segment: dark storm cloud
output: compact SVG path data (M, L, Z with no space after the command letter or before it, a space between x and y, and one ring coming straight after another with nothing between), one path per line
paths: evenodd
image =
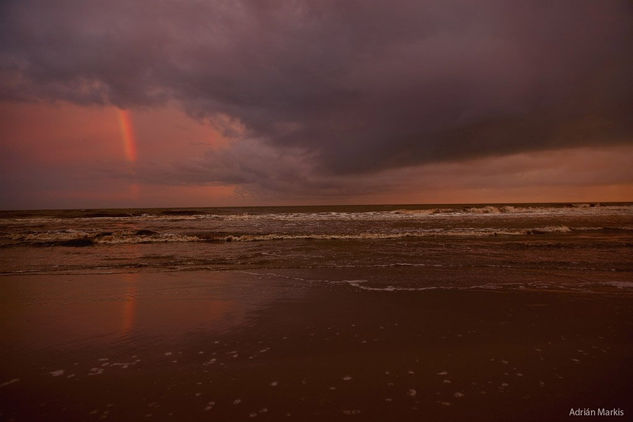
M110 103L123 107L160 104L175 99L191 114L205 119L223 112L241 121L248 130L247 136L272 149L303 152L322 175L360 173L412 165L542 149L633 142L633 4L628 1L529 1L525 2L452 0L436 1L205 1L96 1L73 0L47 1L7 1L2 5L1 40L2 96L6 99L58 99L81 103ZM240 157L227 161L221 175L215 168L203 177L224 181L258 178L240 171L255 166L230 164L245 160L250 150L242 148ZM287 171L301 167L293 161ZM268 166L284 165L272 159Z

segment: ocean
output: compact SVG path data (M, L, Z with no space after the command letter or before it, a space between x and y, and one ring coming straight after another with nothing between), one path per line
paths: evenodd
M411 205L221 208L87 210L0 212L0 247L3 252L0 267L3 274L60 273L74 274L147 271L288 270L343 270L360 278L353 285L367 289L373 281L409 288L451 288L456 287L503 288L610 289L630 290L633 286L631 250L633 239L633 204L604 204ZM521 273L521 277L478 277L477 273L501 268L506 273ZM378 268L409 273L403 278L394 278L390 270L388 280L374 280ZM460 277L446 277L460 271Z
M568 420L570 409L616 409L630 416L633 368L633 203L586 204L405 205L0 211L0 419L9 421L162 420L370 420L433 421L478 420Z

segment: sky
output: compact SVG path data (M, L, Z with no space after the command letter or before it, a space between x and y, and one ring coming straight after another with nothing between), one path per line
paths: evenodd
M399 203L469 203L633 201L633 3L625 0L508 1L502 0L378 0L374 1L284 0L224 1L128 0L4 0L0 5L0 209Z

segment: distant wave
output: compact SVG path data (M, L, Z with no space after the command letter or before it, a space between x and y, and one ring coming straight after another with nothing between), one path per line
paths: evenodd
M484 206L466 207L422 209L402 209L394 211L392 213L413 216L441 215L446 216L481 215L489 216L494 215L593 215L611 214L626 215L633 215L633 205L620 205L616 206L612 205L602 206L598 204L571 204L567 206L520 206L516 205L496 206L490 205Z
M589 227L571 228L565 225L528 228L505 228L501 227L491 228L432 228L413 231L399 231L344 233L247 233L195 232L179 233L148 230L127 230L94 232L71 229L21 233L6 233L0 236L0 243L4 246L26 245L37 246L80 246L181 242L257 242L295 240L335 241L354 240L387 240L411 238L452 237L528 236L533 235L562 234L576 232L595 232L599 231L627 233L633 231L633 226L611 227Z
M273 212L265 212L244 208L219 213L211 211L205 212L198 210L163 210L155 213L150 210L131 212L108 212L74 213L69 216L45 215L24 215L8 216L6 212L0 219L0 225L28 225L58 223L70 220L87 221L93 220L108 221L178 221L201 220L236 221L337 221L376 221L409 220L444 217L448 218L469 216L474 218L480 216L490 217L499 216L602 216L610 215L633 216L633 205L629 204L620 205L570 204L565 206L561 205L543 206L528 206L512 205L498 206L494 205L478 206L402 208L389 210L360 210L356 211L340 210L313 212L306 210L280 209Z
M599 215L628 215L633 216L633 205L613 206L580 206L558 207L483 206L479 207L442 208L398 209L387 211L370 211L354 212L334 211L313 213L308 212L253 213L242 213L221 215L217 214L194 214L179 216L145 216L151 219L184 220L211 219L232 221L236 220L299 221L377 221L410 220L443 217L483 216L487 217L496 216L548 216Z

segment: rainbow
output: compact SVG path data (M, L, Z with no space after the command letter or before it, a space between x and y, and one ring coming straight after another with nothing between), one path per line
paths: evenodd
M131 116L129 112L121 109L117 109L117 113L122 136L123 140L125 156L128 162L132 163L136 162L137 158L137 149L136 140L133 128Z

